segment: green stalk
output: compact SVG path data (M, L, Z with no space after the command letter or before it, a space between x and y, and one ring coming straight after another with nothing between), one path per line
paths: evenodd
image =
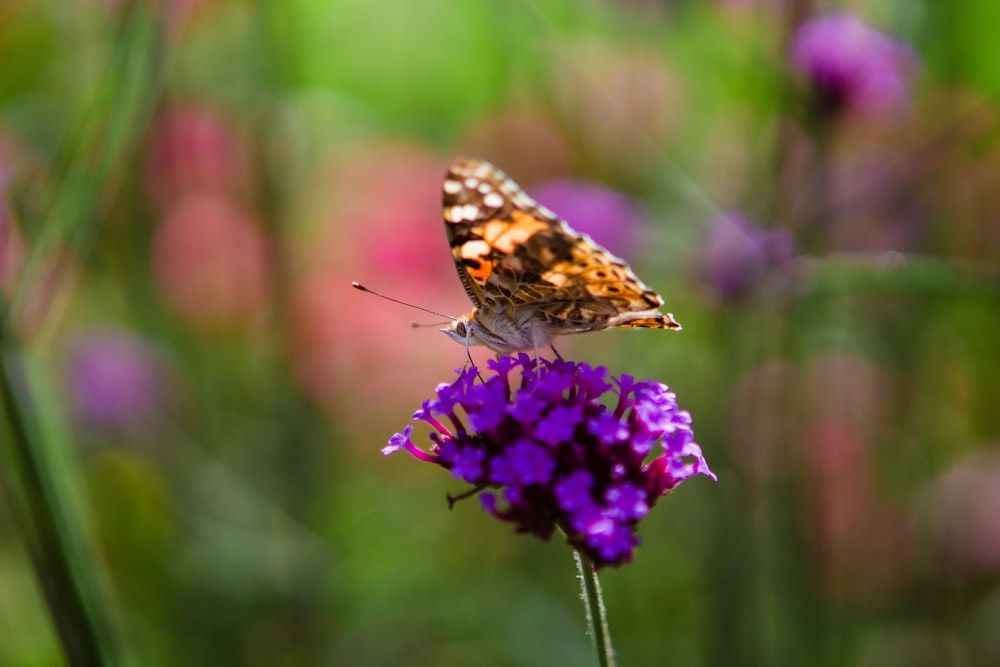
M581 598L584 603L586 612L588 631L591 637L597 663L601 667L614 667L615 663L609 628L599 580L592 563L575 548L573 552L581 585Z
M86 541L69 502L67 490L61 482L52 450L45 441L38 412L24 368L22 357L5 333L3 348L0 352L0 396L9 437L4 438L4 486L21 529L44 596L68 663L74 667L100 667L120 664L111 631L112 625L104 607L96 603L98 586L86 549Z
M46 258L57 248L67 247L83 259L97 237L103 208L110 201L136 150L157 98L163 59L163 38L161 20L156 13L155 0L133 0L123 11L114 46L104 71L84 109L72 122L50 168L43 199L48 205L32 217L33 239L8 309L10 317L16 318L31 300L31 289L39 279Z
M83 258L96 238L103 206L110 201L145 128L155 101L162 61L162 29L155 0L133 0L122 12L114 47L102 76L81 114L73 120L45 188L46 209L32 216L29 227L37 231L9 302L0 302L0 404L3 420L0 424L0 485L20 530L67 662L72 667L112 667L127 663L116 636L113 607L107 596L91 546L76 490L78 482L69 436L59 430L59 419L46 413L46 402L37 398L25 346L17 335L17 324L52 250L65 247ZM61 298L67 296L66 286L59 286Z

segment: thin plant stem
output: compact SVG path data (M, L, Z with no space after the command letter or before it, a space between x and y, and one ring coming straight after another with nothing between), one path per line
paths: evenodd
M591 636L597 664L601 667L614 667L615 662L606 612L598 576L590 560L574 548L573 552L578 572L578 577L581 583L581 598L584 603L587 618L588 632Z
M31 247L18 275L12 294L0 296L0 487L20 528L66 660L71 667L108 667L130 664L118 633L118 621L91 546L91 537L74 491L77 482L67 433L54 434L58 420L46 410L48 402L34 391L27 346L44 348L43 331L34 331L30 339L21 340L20 316L28 311L46 266L64 248L83 259L96 239L103 211L127 171L157 99L164 42L158 0L132 0L123 6L106 67L78 114L70 114L61 149L52 162L44 189L43 208L13 206L33 232ZM71 291L70 281L63 280L54 289L43 322L51 330Z
M4 490L25 535L26 545L34 566L67 662L71 667L106 667L122 664L112 620L100 597L99 584L94 574L84 536L75 526L78 520L60 480L50 447L44 442L36 404L30 395L30 386L23 369L21 356L5 331L3 344L0 348L0 394L9 441L2 451L5 471Z

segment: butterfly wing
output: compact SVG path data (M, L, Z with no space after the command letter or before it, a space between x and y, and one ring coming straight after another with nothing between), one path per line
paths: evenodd
M457 271L473 303L479 308L506 307L514 320L540 319L552 335L598 330L614 326L680 329L671 316L658 311L664 300L639 280L626 263L587 237L572 230L566 223L527 196L511 179L487 162L463 158L451 165L443 185L443 200L446 229Z

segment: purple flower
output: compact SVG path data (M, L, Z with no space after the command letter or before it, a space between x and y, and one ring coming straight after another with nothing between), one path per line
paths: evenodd
M726 213L717 216L710 222L701 260L701 278L709 293L720 303L736 303L751 295L769 275L779 275L788 269L794 256L794 241L786 230L765 230L760 228L748 217L738 213Z
M140 429L153 425L166 407L167 397L165 370L153 347L142 338L125 330L108 329L91 331L76 338L70 346L67 368L67 380L76 413L82 422L93 429L106 431Z
M592 493L592 488L594 484L594 479L592 474L586 470L581 469L573 472L561 478L554 488L555 494L560 507L568 512L575 513L594 506L594 499Z
M439 453L442 459L450 463L452 475L457 479L472 482L482 478L483 472L483 463L486 457L485 451L480 448L470 447L460 447L455 444L454 440L450 440L442 445Z
M436 463L473 486L471 494L489 487L502 489L501 493L481 493L482 508L499 519L513 523L518 531L547 539L560 527L570 544L588 556L598 568L632 561L640 541L635 534L639 523L656 501L690 476L701 474L715 479L692 435L690 414L678 408L676 397L665 385L650 381L636 382L633 377L608 378L607 369L563 361L534 360L525 354L488 362L493 373L480 384L475 366L460 372L454 384L439 386L435 395L413 417L432 426L429 451L412 444L412 425L392 437L383 454L405 449L420 460Z
M589 432L600 440L601 444L608 445L628 439L630 433L628 425L617 418L609 412L602 412L589 420L587 424Z
M878 115L895 110L906 104L908 97L907 73L914 68L916 59L911 49L870 27L859 18L848 13L836 13L808 21L799 26L793 37L790 56L793 68L803 76L809 86L817 111L824 116L836 115L849 109L868 115Z
M650 510L646 501L646 491L629 483L609 487L605 495L605 499L612 517L623 519L640 519Z
M527 439L523 439L509 446L499 455L493 458L490 463L490 474L489 478L492 483L509 486L519 486L542 483L546 483L550 480L555 463L547 452L546 448Z
M536 201L559 214L576 230L586 234L615 254L624 257L630 257L635 253L643 220L641 209L632 199L615 191L582 179L563 179L546 182L531 191Z
M583 408L579 404L567 407L557 406L551 409L545 418L541 419L537 424L535 431L536 438L550 445L555 445L572 438L576 428L583 418Z

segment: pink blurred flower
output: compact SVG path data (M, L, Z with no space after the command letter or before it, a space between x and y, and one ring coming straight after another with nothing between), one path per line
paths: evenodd
M1000 574L1000 458L995 451L966 457L943 474L934 485L932 496L932 524L938 552L944 559L944 564L952 576L974 578L979 576Z
M472 309L455 271L444 232L441 209L441 186L447 162L418 147L403 145L368 146L339 158L317 181L314 201L323 204L323 228L300 249L294 265L306 268L295 278L290 309L291 354L298 383L317 404L338 414L352 426L377 432L378 416L395 409L404 410L423 393L429 378L445 378L453 368L463 365L465 351L433 328L414 330L408 325L415 320L427 323L435 318L351 289L350 283L355 280L393 297L454 316ZM387 396L384 387L395 387Z
M813 358L804 372L792 363L775 360L757 366L740 379L733 395L733 456L753 486L764 489L763 497L772 492L763 485L777 483L777 488L798 490L796 509L800 516L813 570L826 593L839 604L860 609L884 608L897 602L909 586L915 566L914 536L908 508L896 504L881 491L874 447L885 421L887 396L891 396L888 374L872 363L850 354L828 354Z
M804 435L808 481L808 518L816 567L831 597L846 605L864 608L881 608L896 601L906 589L915 565L915 553L912 527L905 508L895 506L879 492L878 475L872 444L879 433L890 392L886 373L867 360L848 354L827 354L812 360L807 377L806 407L810 420Z
M23 237L20 231L14 223L4 199L0 197L0 292L9 298L17 281L25 255L25 246ZM2 184L0 184L0 196L3 194Z
M153 200L162 208L167 208L182 198L208 193L222 194L241 199L248 189L247 149L231 126L232 122L220 113L201 103L187 102L167 107L153 124L146 156L145 173L146 187Z
M810 428L808 442L812 465L812 474L809 485L811 492L809 521L812 532L815 564L829 594L842 603L865 608L882 608L897 600L906 588L913 571L915 554L912 530L906 511L893 506L879 495L876 487L874 466L869 446L854 427L845 421L817 420Z
M18 169L20 147L0 129L0 294L10 297L18 279L26 254L25 239L14 218L9 201L9 189L16 176Z
M223 198L207 195L187 199L169 212L157 230L152 247L152 266L156 285L168 305L179 315L193 325L209 329L224 329L242 327L266 308L269 290L271 267L268 242L252 217Z

